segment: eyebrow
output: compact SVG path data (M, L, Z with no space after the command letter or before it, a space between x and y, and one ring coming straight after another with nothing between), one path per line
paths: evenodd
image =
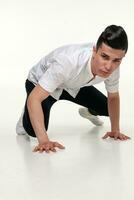
M110 56L103 52L100 54L103 55L109 58ZM118 61L122 60L122 58L114 58L114 60Z

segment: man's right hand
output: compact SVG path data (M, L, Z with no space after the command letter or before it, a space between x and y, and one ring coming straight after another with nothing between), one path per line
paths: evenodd
M60 149L65 149L65 147L57 142L48 141L41 144L39 144L34 148L33 152L38 152L39 151L41 153L44 151L47 153L51 152L49 151L56 152L56 147Z

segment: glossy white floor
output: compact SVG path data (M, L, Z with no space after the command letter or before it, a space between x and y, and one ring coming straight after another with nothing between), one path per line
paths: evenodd
M39 199L54 200L72 199L83 200L92 199L96 200L100 199L104 200L107 199L114 200L112 199L134 200L133 185L134 176L133 172L134 164L134 159L133 155L134 151L134 146L132 122L128 119L130 113L128 113L122 124L123 132L129 135L133 139L123 142L110 139L105 140L100 139L109 128L109 119L103 118L105 122L103 127L96 127L89 122L78 115L78 106L70 102L62 101L55 104L52 109L49 130L48 132L51 139L58 141L65 145L66 149L64 150L59 150L55 153L45 154L47 153L33 153L32 150L37 143L36 139L30 139L25 136L17 136L15 132L15 124L19 116L23 102L18 102L18 97L23 94L23 88L16 89L17 80L10 90L6 85L5 90L1 87L1 91L4 91L4 96L8 94L11 98L2 99L1 106L1 119L4 119L0 125L1 132L0 137L0 156L1 160L0 169L0 199L5 200L12 199L27 200L31 199L35 200ZM2 104L7 105L7 111L3 108Z
M0 90L1 94L0 103L0 183L0 200L37 200L41 199L50 200L118 200L134 200L133 186L134 178L134 141L133 132L134 128L133 117L133 101L134 97L133 84L133 76L134 72L133 65L133 54L134 44L133 39L134 31L132 27L134 15L133 8L133 1L129 0L121 2L114 0L110 1L104 0L100 1L80 0L59 0L55 1L47 0L27 0L14 0L10 1L6 0L0 0L0 22L1 26L0 49L0 70L1 74L0 79ZM116 24L123 25L128 32L129 40L129 51L127 57L122 64L121 71L120 91L121 97L121 128L122 132L130 136L131 140L122 142L109 139L105 140L101 139L105 132L110 130L108 119L103 117L104 123L103 127L96 127L89 122L78 115L78 110L79 106L66 101L57 102L52 109L48 133L51 140L55 140L66 146L65 150L59 150L55 153L45 154L47 153L33 153L32 150L37 143L36 139L32 139L25 136L17 136L15 132L15 126L21 112L25 99L25 94L24 83L28 72L32 65L38 61L43 56L51 50L57 47L65 44L95 41L103 28L111 24ZM99 87L104 92L104 86Z

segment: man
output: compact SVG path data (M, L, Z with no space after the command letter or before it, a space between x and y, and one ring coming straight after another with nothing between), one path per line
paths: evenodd
M26 83L26 87L27 97L25 107L20 119L17 124L16 130L18 134L26 133L33 137L37 137L39 144L35 147L34 151L44 152L55 151L57 147L63 150L64 146L56 142L50 141L47 134L50 110L52 106L57 100L62 99L68 100L85 107L78 110L81 116L86 118L96 125L102 125L103 123L96 115L109 116L110 118L111 126L111 130L105 134L104 139L110 137L115 139L126 140L130 138L120 132L119 117L120 119L120 101L118 88L119 82L119 66L128 49L128 41L126 32L121 26L111 25L104 30L98 39L96 46L91 43L85 44L79 44L63 46L53 51L40 60L30 71ZM95 84L104 81L108 95L108 97L105 96L93 86Z

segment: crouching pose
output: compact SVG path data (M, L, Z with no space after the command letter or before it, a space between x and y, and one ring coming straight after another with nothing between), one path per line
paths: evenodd
M64 146L56 142L51 141L48 136L47 132L49 121L50 110L53 104L58 100L64 99L73 102L82 106L79 110L79 114L90 121L97 126L101 126L103 123L98 116L110 116L111 127L110 131L105 134L103 138L111 137L115 139L126 140L130 138L122 133L121 134L119 121L120 115L120 101L118 85L119 85L119 78L120 64L128 49L128 41L126 31L120 26L110 25L102 32L97 41L96 46L92 43L78 44L67 45L56 49L41 59L36 65L32 67L29 73L25 84L27 95L26 101L23 112L17 124L16 128L17 134L27 134L34 137L37 137L39 144L35 147L34 151L47 152L51 151L55 152L57 147L63 150ZM107 91L107 97L92 85L94 85L103 81L105 83L105 87Z

